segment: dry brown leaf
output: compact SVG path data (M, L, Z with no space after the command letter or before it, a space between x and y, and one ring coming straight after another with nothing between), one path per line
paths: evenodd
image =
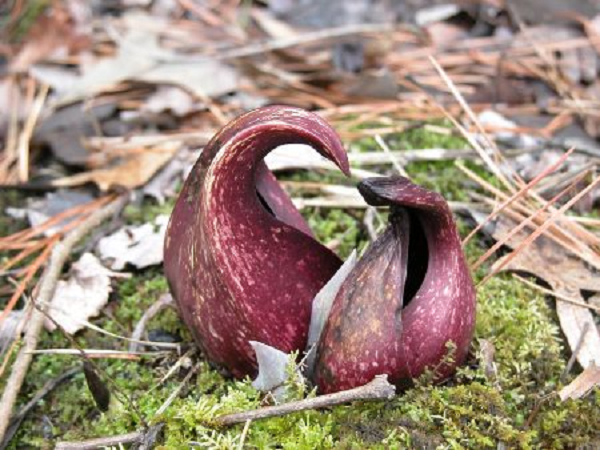
M70 11L58 2L54 2L51 14L44 14L34 23L25 39L25 43L10 64L9 71L14 72L24 72L33 64L41 60L49 59L57 55L64 56L72 52L76 52L88 46L90 41L87 37L79 34Z
M600 280L595 272L580 259L565 250L550 239L542 235L517 255L503 270L529 273L545 281L552 289L558 295L570 298L584 304L586 303L580 291L600 292ZM595 362L600 361L600 336L591 311L587 308L563 301L557 299L556 306L557 313L561 327L567 339L570 348L574 352L581 341L577 354L578 361L585 369ZM502 240L518 224L505 216L501 216L494 221L491 233L496 240ZM507 245L513 249L517 247L528 235L524 232L519 232L508 241ZM589 331L581 338L587 326ZM502 264L504 257L495 263Z
M568 385L559 391L559 396L562 401L569 399L578 399L583 397L594 388L600 385L600 367L593 364L587 368Z
M123 159L120 164L108 168L95 170L63 178L53 181L53 185L59 187L66 187L77 186L91 182L96 184L101 190L105 191L114 186L119 186L132 189L145 185L159 169L169 162L179 147L180 143L164 144L163 146L148 148L132 152L130 156Z

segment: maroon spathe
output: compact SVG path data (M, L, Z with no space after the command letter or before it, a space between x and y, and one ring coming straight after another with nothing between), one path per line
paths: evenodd
M256 360L249 341L258 341L286 352L303 349L306 343L313 297L339 268L341 262L337 256L310 236L308 226L262 161L268 152L281 145L296 143L309 145L336 164L345 173L349 172L347 156L335 131L319 116L297 108L273 106L249 112L230 123L209 142L188 177L172 214L165 241L165 273L181 315L208 359L237 377L256 374ZM257 191L270 209L272 214L261 203Z
M319 346L315 370L315 381L322 393L344 390L365 384L380 374L388 374L391 382L399 386L404 386L429 368L435 371L436 379L441 380L448 377L466 357L474 329L475 317L475 289L467 266L451 211L442 196L414 184L404 177L366 179L358 187L367 202L374 206L391 206L390 225L369 248L342 285L336 297ZM413 221L412 230L420 226L427 244L413 250L415 258L426 257L419 252L427 252L424 278L409 303L403 308L404 288L410 281L411 273L404 270L407 264L419 263L408 259L408 246L415 243L409 237L407 221ZM449 359L448 342L454 343L454 352Z

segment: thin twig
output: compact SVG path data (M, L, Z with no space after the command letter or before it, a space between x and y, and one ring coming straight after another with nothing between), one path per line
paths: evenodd
M392 399L395 395L395 387L387 381L387 375L379 375L366 385L345 391L335 393L274 406L266 407L255 410L221 416L216 419L216 425L221 426L228 426L239 423L244 423L250 420L259 420L303 411L340 405L355 401L363 401L386 400Z
M189 381L193 375L197 373L201 366L200 364L196 364L193 368L190 369L182 381L179 385L169 396L157 411L156 410L155 416L160 416L171 404L175 398L181 391Z
M587 303L568 297L552 290L548 289L533 282L516 274L513 274L513 277L530 287L543 293L554 297L558 300L595 311L600 313L600 307Z
M125 444L138 443L143 438L144 434L143 432L135 432L126 434L93 439L77 442L58 442L55 448L57 450L83 450L114 447L120 444Z
M374 139L379 146L389 158L392 164L399 174L404 177L409 178L409 176L404 168L406 162L400 155L394 156L391 151L386 142L383 140L379 134L377 134Z
M63 268L70 255L72 248L92 230L108 218L128 200L128 196L123 196L95 212L82 222L58 244L53 248L48 265L40 281L36 303L42 310L46 309L53 296ZM33 357L44 322L45 316L42 312L36 309L33 313L23 341L24 343L14 362L10 376L7 381L0 402L0 440L4 437L14 405Z
M590 323L586 322L582 330L581 334L574 350L572 354L567 363L566 367L561 375L560 379L563 383L565 381L567 376L570 372L584 343L586 335L589 329Z
M132 352L137 352L140 343L147 345L154 345L151 343L146 343L141 339L147 324L153 317L165 308L173 305L173 297L169 294L162 294L157 301L146 310L135 327L130 340L129 351Z
M190 361L190 358L198 349L194 346L188 350L185 354L181 356L178 360L167 372L156 385L151 388L149 392L150 392L157 388L161 385L175 373L179 368L183 366L184 363Z

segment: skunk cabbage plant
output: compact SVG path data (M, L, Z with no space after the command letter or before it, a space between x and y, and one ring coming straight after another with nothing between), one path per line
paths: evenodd
M308 144L349 175L349 165L345 151L335 131L321 117L294 107L272 106L251 111L228 124L208 143L187 179L173 211L165 240L165 273L180 313L208 360L234 377L256 376L257 361L250 342L258 342L288 352L305 350L313 300L342 264L337 256L314 239L308 226L262 160L274 147L294 143ZM375 178L362 181L358 189L370 205L390 207L389 225L342 282L318 342L311 375L321 392L333 392L362 385L372 380L375 375L386 374L398 387L432 367L439 380L448 377L466 356L474 328L475 294L452 215L444 198L402 178ZM452 359L447 358L449 341L453 344Z
M466 357L474 328L475 308L475 293L451 211L442 196L414 184L405 178L369 178L359 184L359 191L368 203L374 206L390 206L389 226L368 249L344 281L335 299L319 345L315 371L315 381L322 392L332 392L366 384L379 374L388 374L390 381L398 386L405 386L428 368L434 369L437 379L447 378Z
M173 211L166 234L164 264L167 279L181 315L208 359L234 376L239 377L256 373L256 361L250 341L255 341L289 352L303 348L306 342L313 298L342 264L336 255L313 238L306 223L262 161L268 152L281 145L295 143L308 144L339 166L343 172L349 173L347 156L335 131L318 116L299 109L274 106L252 111L231 122L208 143L187 179Z

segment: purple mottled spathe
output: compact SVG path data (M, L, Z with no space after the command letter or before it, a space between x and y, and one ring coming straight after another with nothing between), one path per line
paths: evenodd
M185 183L172 214L165 241L165 273L181 315L208 359L234 376L255 375L257 367L250 341L257 341L287 352L305 348L313 298L339 267L341 262L337 256L313 238L307 225L286 194L262 161L268 152L280 145L298 143L309 145L333 162L345 173L349 172L347 156L335 131L319 116L300 109L280 106L271 106L252 111L231 122L209 142Z
M371 245L343 283L334 301L331 312L318 347L314 379L322 394L348 389L365 384L380 374L388 374L390 381L399 386L406 386L428 368L434 370L437 381L446 378L465 360L473 333L475 321L475 292L451 211L442 196L414 184L407 179L399 178L376 178L365 180L359 185L359 190L368 203L375 206L390 206L390 224L381 236ZM448 358L450 341L454 344L452 359Z

